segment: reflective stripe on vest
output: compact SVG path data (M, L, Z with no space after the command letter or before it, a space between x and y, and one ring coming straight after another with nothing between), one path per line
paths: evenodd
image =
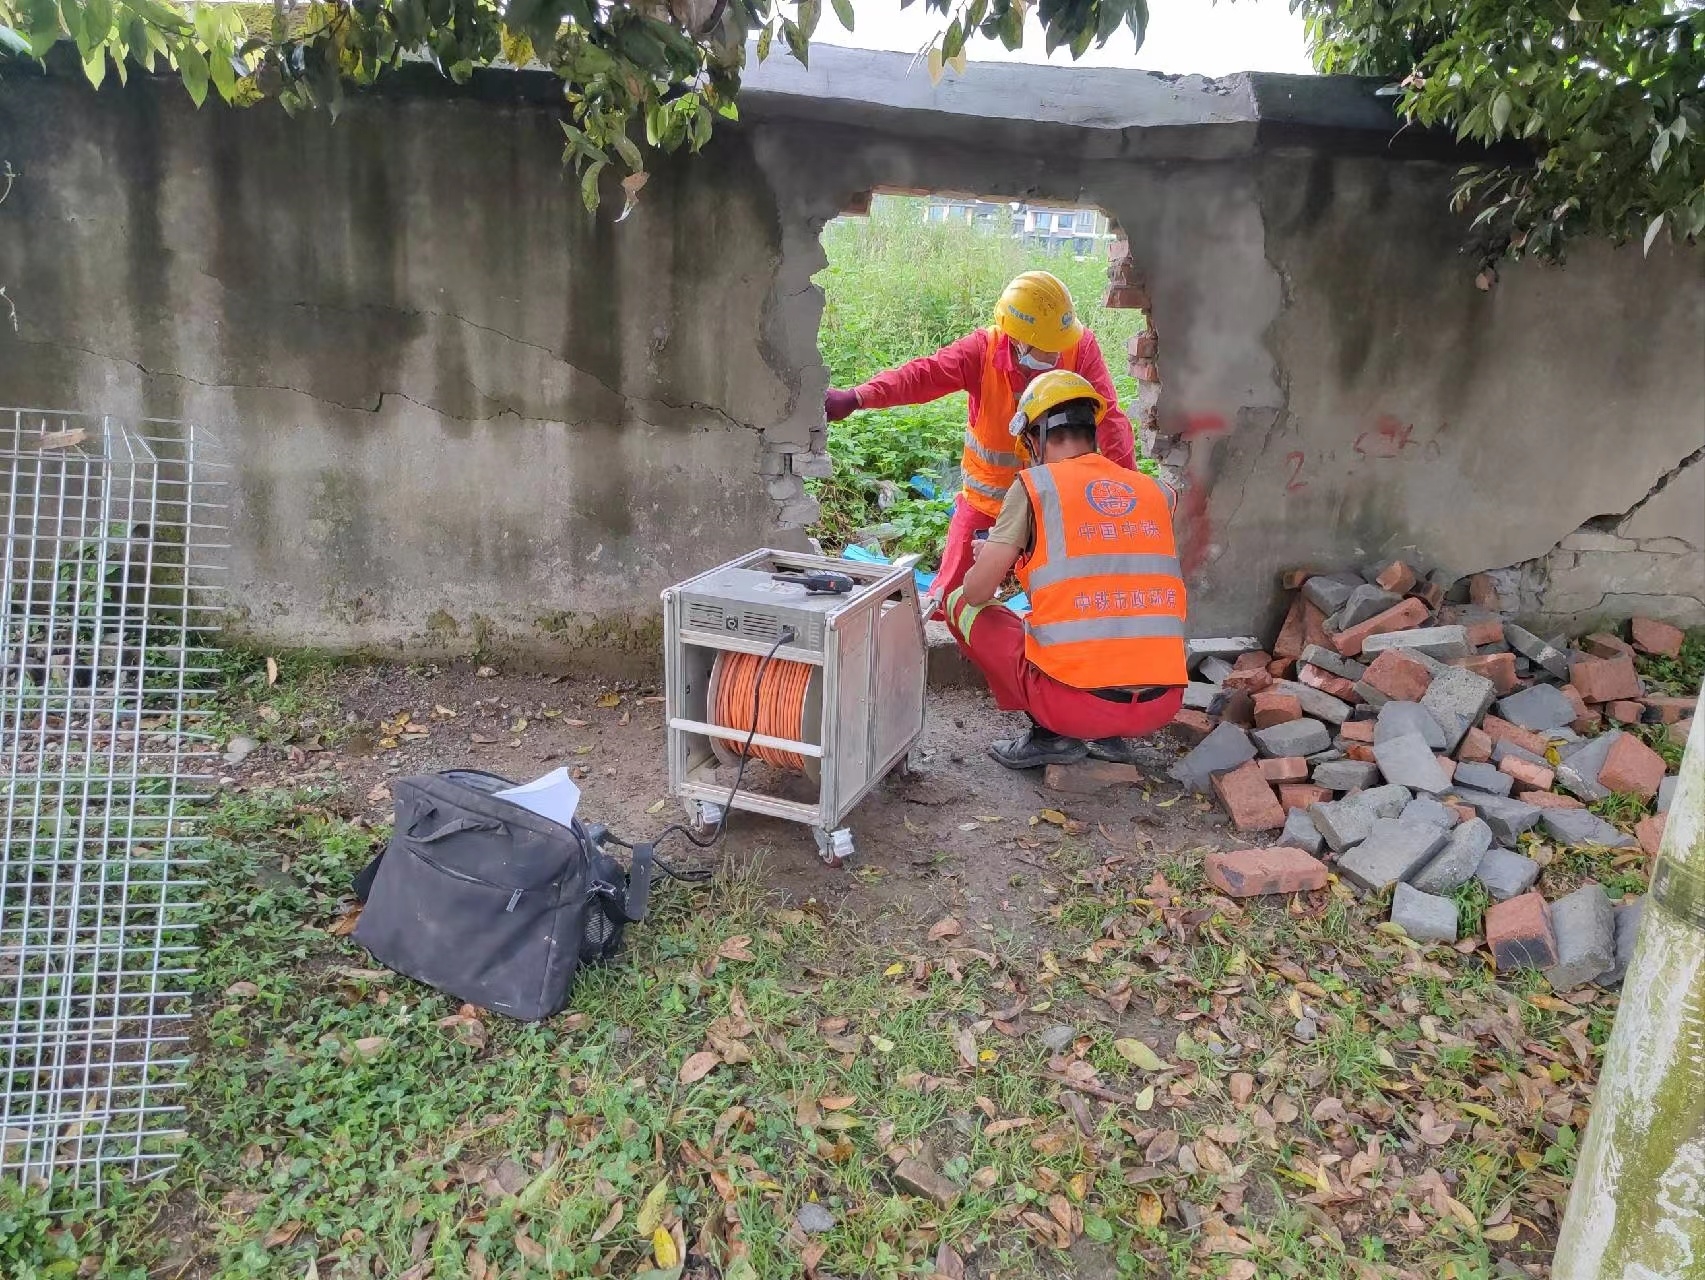
M1031 589L1048 586L1072 577L1115 575L1183 577L1177 556L1146 553L1106 553L1069 557L1063 554L1066 543L1063 514L1056 482L1049 467L1037 467L1028 477L1041 509L1040 514L1051 558L1030 573Z
M1089 640L1107 640L1175 637L1182 639L1185 633L1183 620L1175 617L1109 617L1027 626L1028 634L1040 645L1066 644Z
M1013 390L1008 373L1000 368L996 358L1001 336L993 329L987 331L978 392L976 416L968 422L961 461L964 500L972 507L991 517L998 515L1003 500L1022 464L1011 437L1011 420L1016 412L1019 393ZM1056 368L1076 372L1079 343L1062 352Z

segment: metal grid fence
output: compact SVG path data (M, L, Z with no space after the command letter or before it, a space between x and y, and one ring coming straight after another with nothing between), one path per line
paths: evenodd
M217 616L216 571L224 516L222 469L206 457L207 434L191 424L6 408L0 411L0 487L6 495L5 556L0 565L0 763L6 782L0 860L0 1175L99 1187L110 1168L141 1178L168 1168L181 1133L179 1095L187 1062L187 978L192 964L193 848L185 811L205 795L214 762L212 744L196 730L198 696L211 671L205 639Z

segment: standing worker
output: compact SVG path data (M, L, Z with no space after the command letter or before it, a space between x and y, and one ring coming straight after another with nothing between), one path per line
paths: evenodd
M956 500L937 577L929 595L938 602L961 583L971 564L974 535L992 527L1020 465L1009 428L1020 396L1037 376L1056 369L1085 377L1106 408L1096 432L1101 457L1123 469L1135 469L1131 422L1117 407L1116 394L1096 339L1077 318L1068 288L1050 272L1028 271L1011 280L999 298L992 328L976 330L927 357L918 358L849 390L829 389L824 400L827 421L841 421L857 410L924 404L961 390L969 396L969 419L962 456L962 489Z
M973 547L974 564L946 599L947 624L960 646L985 677L1000 709L1027 712L1032 728L1018 739L995 742L990 753L1013 770L1094 758L1130 763L1134 754L1128 738L1146 736L1169 724L1182 706L1186 672L1186 598L1172 525L1173 492L1158 480L1116 464L1096 451L1111 410L1107 400L1080 374L1056 370L1035 378L1019 401L1008 436L1028 464L1006 495L988 538ZM1024 619L992 600L1014 567L1032 606Z

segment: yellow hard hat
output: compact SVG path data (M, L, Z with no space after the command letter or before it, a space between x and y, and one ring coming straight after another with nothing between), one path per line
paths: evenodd
M1052 274L1042 271L1028 271L1014 278L1003 291L997 304L994 326L1011 339L1046 352L1061 352L1076 342L1084 330L1076 315L1072 299L1065 284Z
M1108 410L1107 402L1086 378L1074 372L1054 370L1039 375L1029 384L1020 397L1010 428L1013 435L1018 436L1035 424L1049 411L1065 403L1081 400L1091 400L1095 409L1095 419L1098 425Z

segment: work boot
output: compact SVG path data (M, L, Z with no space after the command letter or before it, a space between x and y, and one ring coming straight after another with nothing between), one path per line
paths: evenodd
M1110 762L1135 765L1139 763L1136 745L1131 739L1120 737L1106 737L1087 741L1087 753L1090 758Z
M1087 747L1083 740L1053 733L1035 725L1017 739L995 741L989 748L991 755L1006 768L1017 770L1024 770L1051 764L1067 764L1082 760L1087 755Z

